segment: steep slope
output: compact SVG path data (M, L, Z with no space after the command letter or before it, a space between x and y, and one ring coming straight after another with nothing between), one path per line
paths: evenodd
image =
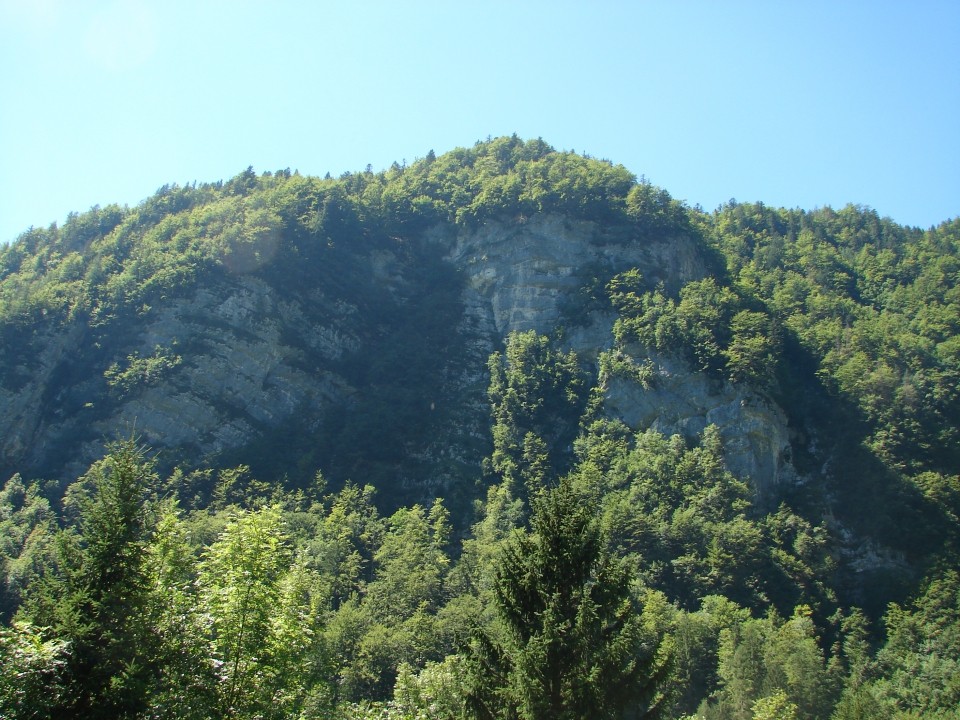
M570 678L568 658L607 658L615 685L584 696L586 706L660 682L665 716L748 717L770 712L807 717L937 712L956 706L957 571L960 554L960 220L929 229L904 228L861 206L808 212L730 203L711 213L689 208L618 166L512 137L492 140L403 167L323 179L247 171L225 183L162 190L136 208L95 208L58 227L30 231L0 253L0 480L0 608L1 702L40 711L78 698L77 687L122 704L133 698L152 716L189 706L202 715L462 716L473 704L512 717L517 698L543 699L537 677ZM610 646L602 615L624 630ZM90 676L93 667L117 667L117 675Z
M347 476L386 469L378 480L418 487L415 495L449 492L435 466L444 456L456 458L461 474L475 471L487 449L486 360L510 332L533 329L548 334L563 324L562 309L589 271L612 275L635 266L674 285L705 273L697 242L687 236L631 244L628 231L552 213L532 215L531 219L494 221L475 229L440 223L407 238L390 238L349 259L349 271L362 286L334 287L310 283L309 271L259 265L253 273L218 267L136 311L91 328L88 317L43 319L27 333L11 339L40 361L11 369L26 381L3 388L3 457L6 468L70 480L101 453L104 440L134 431L169 464L249 463L269 477L295 469L281 460L296 448L300 474L323 466ZM611 344L610 317L602 316L570 337L570 343L586 357ZM439 435L432 414L447 418ZM387 418L404 426L376 426ZM296 262L274 255L275 263Z
M957 223L924 233L881 221L865 209L808 213L732 205L711 215L688 208L619 166L514 138L500 138L400 167L323 179L248 170L224 184L163 188L137 208L96 208L57 227L28 231L0 255L0 471L70 483L114 437L135 434L157 452L161 468L248 465L262 478L303 486L321 469L335 485L351 480L378 485L386 506L447 496L465 518L483 486L481 464L491 450L487 360L512 332L533 330L574 351L595 388L594 410L632 427L697 438L709 424L719 428L729 469L749 482L762 507L790 498L816 520L834 511L851 516L844 498L864 491L864 462L884 498L899 497L916 519L937 513L956 466L955 376ZM899 524L853 514L858 533L881 537ZM918 269L931 253L940 253L936 273ZM918 541L924 553L941 541L937 533ZM915 544L901 533L894 546ZM884 339L883 322L897 332Z

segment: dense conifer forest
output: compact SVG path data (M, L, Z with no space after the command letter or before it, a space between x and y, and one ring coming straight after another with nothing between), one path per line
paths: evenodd
M332 408L317 427L297 428L297 414L241 454L187 462L144 441L135 424L118 429L89 468L65 479L66 453L89 439L65 434L19 466L5 455L0 504L0 718L702 718L706 720L960 718L960 218L926 229L904 227L866 207L783 209L732 200L713 211L688 206L621 166L513 136L387 168L323 178L248 170L225 182L165 187L136 207L98 206L57 226L30 229L0 251L0 390L10 399L39 372L47 340L80 327L73 366L51 380L42 402L61 417L85 412L93 419L176 376L196 349L189 338L145 352L128 350L132 329L190 290L239 273L278 287L318 288L316 316L330 313L336 297L360 310L344 316L373 351L344 355L334 368L363 392ZM464 234L489 226L520 227L537 215L593 224L615 246L691 243L702 271L694 280L655 277L645 268L581 268L554 327L508 332L481 369L484 428L470 437L480 461L471 464L441 453L410 454L457 423L436 364L463 376L469 344L458 329L464 278L430 248L437 227ZM740 398L781 408L791 433L791 483L732 472L728 437L709 422L684 434L630 425L607 406L611 387L622 381L641 392L662 382L663 357L715 388L743 389ZM445 483L434 491L394 482L399 466L411 477L443 463ZM609 325L606 344L578 352L569 339L602 321ZM402 283L370 271L370 260L387 254L410 268Z

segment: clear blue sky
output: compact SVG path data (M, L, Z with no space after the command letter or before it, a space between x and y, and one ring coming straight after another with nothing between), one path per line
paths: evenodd
M711 210L729 198L802 208L862 203L903 224L927 227L960 214L960 2L953 0L792 1L526 1L470 0L363 2L200 0L0 0L0 241L10 241L29 226L44 226L96 204L136 204L164 184L227 179L251 165L258 172L285 168L315 175L386 166L510 132L619 163L688 202Z

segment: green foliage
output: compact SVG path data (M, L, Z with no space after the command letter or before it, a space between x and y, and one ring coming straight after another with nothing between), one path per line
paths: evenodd
M960 706L960 594L960 574L953 568L929 581L922 595L906 608L893 604L885 617L888 640L877 655L878 677L866 686L871 695L883 707L900 712L911 712L923 716L934 716L938 713L954 711Z
M14 475L4 485L0 493L0 619L8 621L22 600L25 589L40 578L51 561L56 527L54 513L48 501L42 496L36 483L25 485L20 475Z
M493 411L493 442L492 469L515 487L524 487L532 494L563 469L569 459L563 454L575 437L587 397L585 377L574 352L562 353L552 349L549 338L532 331L509 334L504 353L494 353L488 363L491 379L488 393Z
M464 592L477 594L483 601L484 607L492 607L492 595L496 563L505 544L514 530L520 526L525 516L525 503L516 497L509 482L489 487L485 503L478 503L479 520L473 525L470 535L463 540L461 557L452 572L452 585Z
M420 672L415 674L410 665L405 664L400 667L394 693L394 704L401 716L413 720L458 720L463 717L464 707L464 661L460 656L450 655L441 663L428 663Z
M438 158L420 160L409 167L375 178L381 182L387 181L381 192L384 207L394 219L408 226L439 220L474 225L493 219L520 220L535 213L556 212L598 219L625 217L625 197L634 183L634 177L621 166L569 153L558 153L541 140L525 142L514 136L494 139L467 149L459 148Z
M123 368L117 363L113 364L103 373L108 385L122 394L127 394L138 388L155 384L167 373L182 362L182 357L178 355L172 355L157 345L152 356L142 357L135 353L129 355Z
M769 316L764 313L746 310L742 310L734 315L730 321L731 338L727 347L722 351L728 376L735 382L749 383L758 388L768 388L772 386L775 378L774 374L779 352L778 330Z
M616 377L628 379L645 388L649 388L653 380L654 370L653 364L648 360L638 363L631 356L620 349L609 351L601 351L598 357L599 381L601 387L606 386L610 379Z
M695 367L708 372L724 375L734 382L747 384L759 390L772 390L775 386L776 370L781 350L780 333L773 319L765 312L743 308L745 303L728 288L722 287L712 278L688 283L681 289L678 300L667 297L662 286L645 293L638 271L632 270L614 277L607 285L610 300L620 315L613 330L619 345L635 340L650 349L681 354Z
M815 527L785 507L765 517L758 517L752 505L750 487L724 469L722 441L715 426L706 427L699 445L691 448L679 435L667 438L651 430L636 434L607 420L591 423L576 445L581 460L575 470L580 484L597 496L604 532L612 550L632 564L644 582L667 593L670 598L689 607L703 596L721 594L749 607L764 608L772 604L787 612L800 601L828 607L833 600L823 581L831 569L824 528Z
M723 596L708 596L703 599L699 608L693 612L685 612L668 604L668 629L673 641L673 654L671 671L667 685L669 690L663 714L667 716L677 716L695 711L701 704L719 685L718 669L721 632L750 618L750 611L737 605Z
M773 694L755 701L752 708L752 714L753 720L798 720L798 706L790 701L785 691L777 690Z
M630 591L630 576L625 566L604 551L597 521L568 480L536 499L530 534L516 533L506 546L498 563L494 589L495 602L504 631L501 648L478 639L477 654L478 674L470 702L479 717L517 716L523 718L616 717L629 703L639 701L645 710L658 701L658 683L666 665L665 648L660 638L647 635Z
M628 216L636 225L644 238L655 235L684 233L690 229L689 220L686 209L679 201L673 199L667 191L650 184L645 178L632 187L626 197L626 208Z
M242 512L229 522L219 538L208 550L200 566L198 580L201 602L212 623L213 652L220 669L220 701L223 714L232 717L288 717L298 712L317 678L312 671L323 658L319 643L319 618L311 591L318 584L307 566L291 557L280 506L272 505L253 511Z
M713 243L725 254L733 284L741 294L764 303L776 326L794 335L802 348L813 356L817 373L828 389L857 408L866 424L870 445L888 464L914 471L956 467L955 447L957 358L950 341L959 328L956 290L959 223L955 220L926 231L901 227L865 208L849 206L838 212L828 208L812 212L776 210L760 205L730 204L706 220Z
M88 472L94 493L82 506L77 534L62 532L58 538L57 572L48 574L26 606L28 621L51 628L53 636L68 643L64 674L68 690L62 697L57 712L61 717L105 718L131 715L144 710L150 680L156 670L149 662L154 644L149 621L148 580L146 572L147 538L147 517L144 505L145 492L153 481L150 465L133 440L115 443L110 454Z
M403 662L419 666L428 660L439 661L450 647L437 614L443 601L443 586L449 563L445 550L450 532L447 513L439 500L428 513L418 506L399 510L385 521L382 538L372 560L374 571L372 579L364 588L362 596L353 596L350 601L341 606L331 622L331 640L339 655L341 692L351 700L388 698Z
M706 718L750 719L759 717L812 718L826 717L832 708L836 691L835 680L830 674L816 636L816 630L806 608L800 607L788 621L782 621L775 615L760 619L749 619L721 631L718 670L720 688L712 702L700 709Z
M370 486L361 488L349 483L334 497L329 500L330 505L316 529L316 533L306 544L305 552L310 566L316 570L326 585L323 590L326 603L332 610L336 610L353 596L363 592L372 578L373 555L382 540L383 526L373 501L374 489Z
M24 622L16 621L9 629L0 627L0 716L7 718L36 718L53 717L57 710L67 703L69 690L67 685L68 663L70 650L68 642L60 638L46 639L42 630Z
M146 571L149 584L149 613L153 631L159 640L154 661L163 670L155 680L148 697L148 716L154 718L187 718L199 720L216 716L218 707L218 677L213 659L214 650L208 638L209 619L196 595L197 550L190 544L190 532L175 501L166 499L157 505L146 562Z
M287 551L281 531L281 519L278 507L269 507L261 510L242 514L228 524L219 540L211 546L204 562L199 579L203 601L214 621L215 650L223 666L225 691L223 701L225 712L247 714L264 700L249 696L255 685L248 680L257 672L258 658L271 640L271 619L279 599L281 574L288 562L284 556Z
M621 167L513 136L400 165L324 179L246 170L225 183L165 187L135 208L97 207L0 248L0 392L26 387L40 362L54 380L40 401L65 416L88 401L78 366L91 367L106 406L170 376L193 349L166 340L148 356L135 328L193 292L250 275L303 308L304 322L348 330L357 347L324 366L360 391L316 422L297 416L240 461L173 473L163 481L133 442L120 443L67 493L13 476L0 493L0 714L6 717L178 717L637 717L656 705L665 717L699 712L701 718L955 718L960 697L958 580L960 376L960 220L924 231L900 226L866 208L787 210L731 202L711 214L691 209ZM706 242L726 266L713 273L707 252L689 266L704 273L676 286L603 261L574 271L584 288L564 308L564 322L583 325L615 310L614 347L576 356L535 332L513 334L490 362L491 433L469 431L478 448L493 441L484 474L463 457L442 468L455 502L403 505L404 494L445 446L458 415L441 401L450 386L475 375L461 334L463 281L427 232L443 224L456 233L490 223L517 227L538 212L593 223L608 242L645 243L683 237ZM603 395L615 378L656 389L656 352L746 392L762 393L787 411L803 481L758 506L752 488L726 469L721 433L707 426L698 441L629 427L606 414ZM904 570L872 583L849 562L862 538L894 549L889 555L928 579L919 592ZM77 354L51 366L40 350L48 338L62 335ZM317 357L301 338L286 338L311 373ZM309 485L320 465L340 492ZM403 267L402 282L384 283L380 265ZM464 509L478 495L472 527ZM58 439L67 464L72 438ZM292 493L272 480L285 472Z

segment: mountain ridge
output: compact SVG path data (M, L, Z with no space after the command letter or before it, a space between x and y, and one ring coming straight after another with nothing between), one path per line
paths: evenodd
M819 341L794 340L797 301L836 319L870 310L849 270L852 253L877 252L872 264L892 292L904 287L890 277L892 256L939 232L949 239L956 221L928 233L900 227L862 207L806 213L732 204L711 215L688 207L617 165L514 137L497 139L383 171L346 174L338 180L246 171L225 183L165 188L131 211L112 206L72 217L64 227L27 232L2 254L2 323L0 468L68 483L102 452L105 440L134 430L159 451L163 466L250 463L260 474L302 485L319 468L339 483L362 476L398 488L406 500L420 500L475 482L481 460L489 451L486 358L513 332L534 330L577 352L598 382L601 356L613 352L653 365L661 390L619 376L608 380L607 408L637 430L652 427L693 437L711 422L724 424L729 463L773 503L780 480L807 477L812 466L829 462L830 451L797 472L792 459L817 455L809 409L798 413L782 396L812 362L795 360L806 353L834 357ZM806 279L786 266L805 252L812 253ZM955 322L949 313L935 327L948 347ZM610 288L632 272L631 286L618 293ZM428 469L446 453L450 461L434 474ZM819 384L812 396L838 392Z

